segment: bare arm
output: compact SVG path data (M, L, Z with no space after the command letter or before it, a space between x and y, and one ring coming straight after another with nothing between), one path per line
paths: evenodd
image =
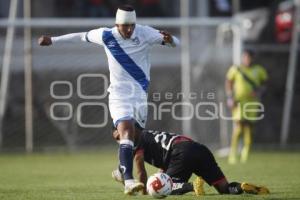
M145 167L144 161L144 157L143 152L137 152L134 158L135 163L137 168L137 172L138 180L143 183L144 183L144 185L146 186L147 180L147 173ZM147 193L146 189L147 188L145 187L143 193L143 194L147 194Z
M80 42L84 41L85 43L87 41L86 36L87 33L86 32L82 32L80 33L73 33L60 36L55 37L45 36L41 36L38 40L39 45L42 46L48 46L52 45L56 43L62 43L60 42L69 43L73 43Z
M234 82L230 80L226 79L225 85L225 89L227 97L227 103L228 107L232 109L234 107L235 103L233 95L233 86Z
M234 85L233 81L227 79L225 82L225 88L227 97L228 96L232 96L233 94L233 83Z

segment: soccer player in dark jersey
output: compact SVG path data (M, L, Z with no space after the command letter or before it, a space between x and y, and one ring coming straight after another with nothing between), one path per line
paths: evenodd
M253 185L248 183L228 182L210 150L204 145L200 144L185 136L172 133L148 130L143 130L141 135L137 138L135 138L135 161L137 168L137 173L140 181L145 184L147 180L147 174L144 163L144 161L160 169L172 178L174 184L172 194L183 194L194 191L198 195L204 194L203 187L200 177L202 177L209 185L214 187L220 194L240 194L244 192L254 194L267 194L270 192L266 187ZM122 182L122 175L119 169L113 171L112 175L115 180ZM188 182L193 173L197 175L197 177L193 184ZM113 137L119 142L119 133L115 130L113 133Z

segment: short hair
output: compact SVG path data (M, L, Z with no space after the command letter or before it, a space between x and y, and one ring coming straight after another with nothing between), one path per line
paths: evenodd
M248 54L252 59L255 55L254 51L249 49L245 49L243 52L244 54Z
M118 9L125 11L134 11L134 10L133 6L129 5L121 5L123 6L119 6Z

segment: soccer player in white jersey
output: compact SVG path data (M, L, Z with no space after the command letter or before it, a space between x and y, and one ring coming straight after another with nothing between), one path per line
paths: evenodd
M67 42L88 42L95 43L104 47L108 60L110 75L110 85L108 89L109 93L109 110L115 126L120 134L119 159L120 165L125 181L124 193L130 195L143 190L144 184L139 182L134 179L132 174L133 162L133 141L136 134L140 134L141 130L145 127L147 116L147 94L150 78L150 63L149 52L152 46L156 44L174 47L179 46L179 40L175 37L166 32L157 30L152 27L136 24L136 14L134 9L130 6L126 5L118 8L116 15L115 27L111 28L101 28L92 30L87 32L77 33L73 33L56 37L41 36L38 43L42 46L47 46L58 43ZM136 124L140 128L134 128Z

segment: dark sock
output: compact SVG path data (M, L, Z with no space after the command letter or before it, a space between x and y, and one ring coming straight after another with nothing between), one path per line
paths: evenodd
M243 192L242 187L241 189L241 184L237 182L231 182L228 186L229 194L242 194Z
M119 158L120 164L119 168L122 173L124 177L124 180L133 179L132 171L133 169L133 146L130 144L128 144L132 141L126 140L123 141L121 140L119 148Z
M171 195L182 195L186 193L194 191L193 188L193 187L192 183L173 183L173 187L172 190Z

